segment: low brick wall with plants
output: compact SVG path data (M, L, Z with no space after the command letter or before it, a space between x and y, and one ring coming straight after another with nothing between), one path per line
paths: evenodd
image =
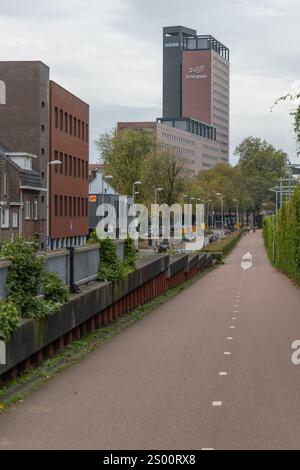
M0 300L0 339L4 341L9 341L14 331L20 326L22 319L31 318L45 318L59 311L60 307L69 300L69 291L67 287L55 273L47 272L44 257L37 255L37 247L33 244L27 243L24 239L20 238L13 241L5 241L0 252L0 257L9 260L11 263L9 267L6 284L7 296L6 300Z
M265 217L263 221L263 236L268 256L273 265L286 274L298 284L300 284L300 188L297 188L292 195L291 200L284 203L283 207L278 212L277 221L276 215Z
M206 246L201 250L202 252L213 253L215 254L215 257L219 257L219 258L227 256L236 245L238 243L242 236L243 231L238 231L240 232L234 232L228 235L224 238L210 244ZM222 255L217 256L218 253Z

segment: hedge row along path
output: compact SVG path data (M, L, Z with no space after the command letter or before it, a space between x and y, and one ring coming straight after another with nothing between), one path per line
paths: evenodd
M260 231L245 236L226 259L225 263L133 325L32 394L21 403L13 406L0 416L0 449L7 449L255 449L300 448L300 367L292 364L292 342L300 337L300 290L286 277L273 268L267 259ZM241 268L242 257L249 252L252 256L252 266L246 270Z

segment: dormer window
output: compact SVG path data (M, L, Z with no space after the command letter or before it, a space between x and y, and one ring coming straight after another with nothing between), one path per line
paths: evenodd
M21 168L25 170L32 170L32 159L37 157L36 156L31 154L25 153L14 153L13 152L5 154Z

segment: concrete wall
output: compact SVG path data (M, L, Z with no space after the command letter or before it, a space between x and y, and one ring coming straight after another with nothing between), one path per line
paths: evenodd
M74 249L74 282L78 285L84 284L96 279L100 257L100 253L99 244L83 246ZM56 273L62 280L66 284L68 284L70 279L70 254L68 250L59 250L46 253L48 254L42 253L38 255L45 257L46 270ZM0 262L0 299L6 297L6 280L8 269L10 262L4 260ZM119 239L116 243L116 249L117 255L122 261L124 258L124 242Z
M48 271L56 273L62 280L67 285L69 281L69 252L66 250L60 250L58 251L49 252L45 257L46 267Z
M100 257L100 249L97 244L95 245L87 246L75 249L74 260L74 279L75 283L79 285L88 282L97 278L97 274Z

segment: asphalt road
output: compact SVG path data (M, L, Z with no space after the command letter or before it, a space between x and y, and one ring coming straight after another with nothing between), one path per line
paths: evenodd
M271 267L265 256L261 233L246 235L224 264L135 324L31 395L24 402L13 407L0 416L0 449L272 449L300 448L300 366L293 365L291 343L300 337L300 291L284 276ZM242 256L249 250L253 256L253 266L245 272L240 266Z

